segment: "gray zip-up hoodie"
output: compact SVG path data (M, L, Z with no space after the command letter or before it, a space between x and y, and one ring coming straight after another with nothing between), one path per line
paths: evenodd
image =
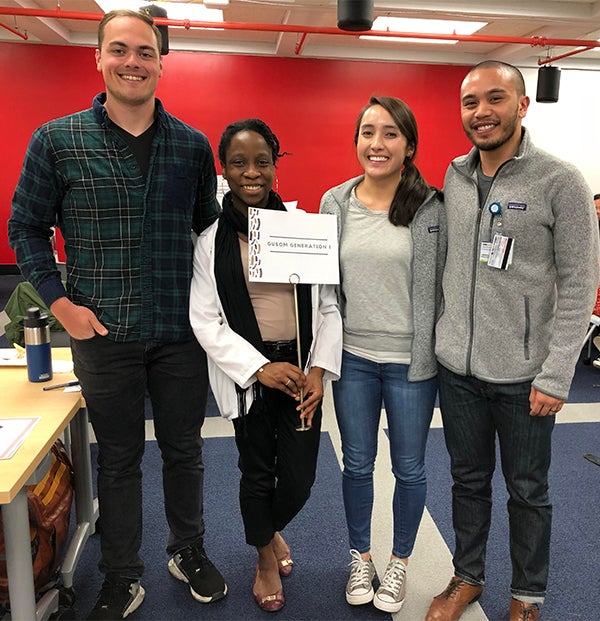
M421 381L435 376L437 372L434 350L434 329L441 302L441 280L446 247L446 223L443 204L433 190L419 208L410 226L413 248L412 275L412 296L413 328L414 332L408 377L409 381ZM321 199L320 212L337 215L338 229L338 239L341 239L352 190L365 176L360 176L349 180L327 191ZM338 290L338 300L344 320L344 291L342 282Z
M580 172L572 165L535 147L524 129L518 154L501 166L494 177L485 205L480 210L477 188L478 149L455 159L446 172L444 192L448 226L448 252L443 281L444 310L437 324L436 354L442 364L456 373L495 383L513 383L531 380L536 389L555 398L566 399L595 299L598 283L598 226L590 190ZM493 268L480 260L481 242L491 241L497 232L514 239L512 263L506 270ZM501 214L493 216L490 206L495 203L500 205Z

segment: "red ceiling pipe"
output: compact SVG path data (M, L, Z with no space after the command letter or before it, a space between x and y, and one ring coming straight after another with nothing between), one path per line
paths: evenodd
M538 65L540 66L545 65L564 58L580 53L593 49L592 47L585 47L550 58L543 59L538 59Z
M307 33L302 33L300 39L297 43L294 51L296 55L299 55L301 51L307 36Z
M332 27L317 27L282 24L260 24L227 22L221 23L184 20L177 20L166 18L155 18L155 24L175 27L192 28L274 32L283 32L307 34L336 35L356 36L367 33L372 36L438 40L449 40L491 43L516 44L545 47L582 47L590 49L600 47L600 42L574 39L554 39L536 36L530 37L510 37L479 35L475 34L468 35L382 31L371 30L360 33L349 31L345 31ZM63 11L59 8L52 10L29 9L8 7L0 7L0 15L8 15L94 21L100 21L103 15L98 14Z
M38 17L64 19L68 19L92 21L100 21L104 15L100 14L75 12L69 12L63 11L58 7L52 10L28 9L17 7L0 7L0 15L11 15L29 17Z
M1 22L0 23L0 27L1 27L7 30L25 40L28 40L28 36L26 32L23 33L18 30L11 27Z

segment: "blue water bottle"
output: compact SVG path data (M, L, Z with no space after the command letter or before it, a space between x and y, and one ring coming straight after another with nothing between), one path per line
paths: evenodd
M52 369L50 336L50 332L47 314L41 312L38 307L32 307L27 309L27 315L24 319L24 335L26 354L28 377L29 381L34 382L42 382L51 380L53 376Z

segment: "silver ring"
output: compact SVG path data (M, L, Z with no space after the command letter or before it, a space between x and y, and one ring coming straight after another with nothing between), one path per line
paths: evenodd
M291 378L288 378L288 380L285 385L286 387L290 385L289 384L291 380Z

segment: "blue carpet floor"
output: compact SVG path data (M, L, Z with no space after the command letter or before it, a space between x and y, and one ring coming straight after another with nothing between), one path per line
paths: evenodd
M187 586L171 577L166 566L168 558L165 552L166 529L160 484L161 462L156 442L147 442L144 460L144 519L145 525L142 552L146 567L143 584L147 592L144 604L128 618L132 620L163 621L193 619L221 621L259 620L272 616L258 609L251 594L254 565L256 561L254 549L245 544L238 502L237 450L233 438L211 438L205 442L205 490L206 550L210 557L223 573L228 584L229 594L223 600L205 606L192 599ZM282 620L390 620L391 616L370 606L349 607L345 601L344 590L349 560L341 490L341 475L328 434L322 434L317 480L311 497L303 510L283 533L290 545L295 563L294 571L284 582L286 606L277 617ZM101 578L96 567L99 551L98 537L94 536L87 545L75 576L77 618L84 618L93 605L101 584Z
M600 403L600 370L591 364L585 364L583 362L587 355L587 346L581 353L576 369L569 394L568 403ZM598 356L599 353L595 347L592 347L592 359Z
M230 592L225 599L207 606L193 601L186 585L171 578L166 568L167 557L164 551L166 531L158 476L161 466L156 442L148 442L144 460L145 528L142 554L147 565L143 583L147 591L146 602L129 618L161 621L203 618L210 621L259 620L270 616L258 609L251 596L252 573L255 560L254 551L244 543L237 497L236 447L233 438L207 439L205 451L206 475L206 551L226 577ZM582 454L600 446L600 424L558 424L555 430L551 485L554 508L550 585L543 616L544 621L592 621L599 618L600 577L598 571L599 522L597 516L600 505L600 469L582 458ZM346 604L343 593L347 572L347 537L341 494L341 476L329 436L323 433L317 480L311 498L303 511L284 533L293 551L296 565L291 576L283 581L288 603L278 618L288 620L389 620L390 616L370 606L351 607ZM501 476L497 474L494 481L494 504L492 530L489 537L486 588L480 602L490 621L503 621L506 617L510 579L506 506L507 496ZM427 450L429 485L427 507L451 550L453 545L450 510L450 485L449 466L441 429L432 429ZM84 618L94 602L101 583L96 564L99 554L98 537L94 536L86 548L75 578L78 618Z
M600 583L599 560L600 523L598 516L600 505L600 469L583 458L584 452L600 453L600 424L596 423L557 424L553 434L553 454L550 481L551 496L554 506L550 572L548 593L543 609L543 621L592 621L600 619ZM493 514L487 554L486 586L480 604L490 621L503 621L507 614L511 573L508 545L508 519L506 509L507 494L500 470L499 454L493 485ZM427 507L449 547L453 550L453 536L450 511L451 503L451 481L448 456L445 447L442 428L430 431L427 451L428 487Z

